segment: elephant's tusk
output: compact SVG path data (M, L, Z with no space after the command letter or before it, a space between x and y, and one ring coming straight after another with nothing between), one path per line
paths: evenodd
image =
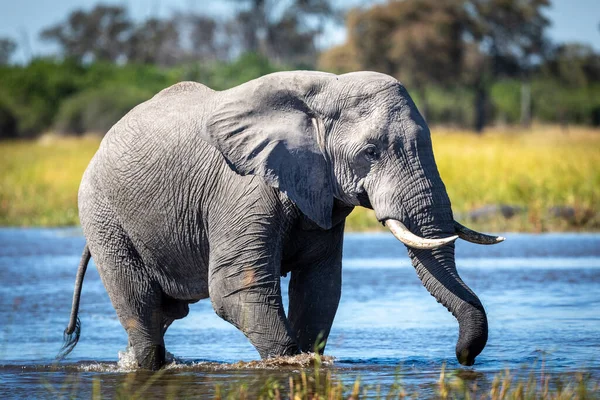
M461 239L468 241L468 242L485 245L497 244L505 240L505 238L501 236L496 236L484 234L474 231L464 226L456 221L454 221L455 227L455 231Z
M433 249L438 248L454 241L459 237L456 235L445 238L435 239L429 239L420 237L410 232L406 226L397 220L391 219L385 220L385 224L399 241L410 247L420 249Z

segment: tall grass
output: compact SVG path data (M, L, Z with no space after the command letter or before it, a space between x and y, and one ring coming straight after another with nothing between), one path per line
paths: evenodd
M526 209L521 218L517 218L512 222L499 220L500 228L515 227L519 230L542 231L557 229L600 229L600 151L600 131L573 129L568 133L555 128L539 128L532 131L494 131L481 136L457 132L439 132L434 138L434 150L441 175L444 180L455 211L459 214L478 207L491 204L504 204L518 206ZM549 210L552 207L570 208L575 213L552 221Z
M0 226L66 226L78 224L77 197L79 183L86 167L98 147L100 139L96 137L86 137L82 138L45 136L35 141L4 141L0 143Z
M508 370L492 375L466 369L459 369L448 372L444 366L438 378L432 374L431 379L421 379L421 383L408 385L403 382L402 370L398 369L392 382L388 382L382 387L381 383L344 375L333 368L322 368L317 357L310 368L304 367L284 373L268 373L273 370L258 370L253 377L227 378L220 382L218 377L207 381L191 373L174 372L166 369L153 373L146 371L129 372L117 382L109 380L107 386L103 386L102 375L94 377L91 384L91 398L111 397L127 399L149 399L153 398L170 399L202 398L219 400L230 399L357 400L362 398L379 399L412 399L431 398L440 399L539 400L573 400L596 399L600 396L599 380L587 372L577 372L557 374L544 371L525 373ZM81 382L75 377L58 389L49 386L49 390L55 398L82 397L78 390L88 391L89 382Z
M556 127L537 127L531 130L512 129L487 131L484 135L433 128L433 143L437 164L448 191L456 218L482 229L539 232L557 230L600 230L600 130L572 128L565 132ZM46 136L36 141L0 141L0 225L23 226L64 226L77 224L77 189L84 170L99 145L100 139L93 137L79 138ZM347 219L347 230L358 231L382 229L371 210L357 208ZM488 217L473 220L469 211L488 205L508 205L521 208L522 212L510 219L493 213ZM549 209L559 207L558 212Z

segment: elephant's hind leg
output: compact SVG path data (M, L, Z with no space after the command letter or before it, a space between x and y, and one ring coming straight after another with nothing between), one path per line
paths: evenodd
M134 353L138 366L145 369L156 370L160 369L165 363L164 326L168 318L161 307L162 291L158 283L150 279L145 272L143 262L138 258L130 255L129 257L114 259L114 264L106 271L101 275L121 323L128 335L130 346ZM101 268L107 270L106 265Z
M161 368L165 362L165 349L163 337L165 321L169 318L162 309L163 295L161 287L153 278L128 236L109 209L96 207L94 215L87 214L83 227L91 253L108 294L122 325L128 333L129 344L133 351L139 367L154 370Z

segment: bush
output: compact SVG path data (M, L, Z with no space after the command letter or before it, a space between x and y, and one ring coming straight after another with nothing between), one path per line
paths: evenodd
M600 123L600 119L598 115L600 108L600 84L593 84L582 87L569 87L552 80L538 80L533 83L532 87L534 106L534 115L539 119L544 121L553 122L593 125Z
M7 99L6 95L0 93L0 139L15 138L18 136L18 132L17 127L18 121L13 109L10 103Z
M150 92L155 93L181 80L181 72L176 68L165 69L152 65L130 64L118 65L106 62L97 62L85 66L85 73L82 79L82 88L87 90L109 86L118 87L123 86L134 87L146 90Z
M81 90L81 77L84 71L80 66L66 61L62 62L46 59L35 59L25 67L17 66L3 67L0 73L0 87L9 106L17 120L16 133L20 137L30 137L39 134L51 125L60 103L63 99Z
M224 63L218 63L211 67L211 73L205 76L206 81L200 82L216 90L221 90L228 89L264 75L275 72L288 69L282 66L276 65L272 63L266 58L260 55L253 53L246 53L233 62L228 64Z
M91 89L77 94L64 101L61 106L55 121L55 128L59 133L68 134L81 134L86 132L105 133L130 110L137 105L149 99L155 93L131 86L109 86L103 88Z
M444 88L437 86L428 86L426 92L429 109L427 119L431 124L439 124L463 127L472 126L474 118L474 113L473 109L474 97L473 91L465 87L448 88Z
M505 123L514 124L519 122L521 117L521 88L522 84L519 80L505 79L493 84L490 92L491 102L495 111L496 116L496 120Z

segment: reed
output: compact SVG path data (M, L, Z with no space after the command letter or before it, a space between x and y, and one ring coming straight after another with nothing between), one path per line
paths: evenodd
M152 373L128 373L112 394L102 386L102 376L93 377L91 386L92 398L111 397L131 399L148 398L178 399L193 398L231 399L356 400L363 398L380 399L410 399L433 398L439 399L540 400L573 400L596 399L600 397L599 380L586 372L553 374L543 370L526 374L508 370L489 376L473 370L458 369L449 372L443 366L439 377L432 376L430 381L412 387L403 384L401 368L397 370L394 382L383 390L379 382L364 382L360 377L348 379L331 368L323 368L315 357L313 366L294 371L282 379L267 375L257 375L256 379L242 379L228 384L214 383L212 387L198 386L190 374L173 374L167 369ZM70 381L59 390L48 387L54 396L61 397L68 394L73 397L73 386L82 389L81 383Z
M540 126L532 129L493 129L482 135L446 129L433 129L433 143L437 164L448 191L456 218L477 228L494 231L523 231L527 232L600 230L600 130L585 128L570 128L567 132L553 126L547 127ZM0 226L62 226L77 225L77 189L84 170L99 145L100 139L92 136L78 138L47 135L36 141L0 141ZM382 230L372 211L358 207L348 218L346 226L349 231ZM486 206L499 207L508 206L517 211L509 218L496 211L475 219L472 211Z

